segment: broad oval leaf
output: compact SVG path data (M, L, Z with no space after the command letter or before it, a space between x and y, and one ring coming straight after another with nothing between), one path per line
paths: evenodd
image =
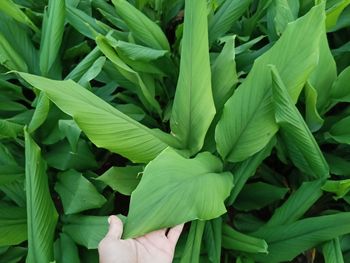
M63 111L74 118L81 130L84 131L91 141L98 146L120 154L135 162L147 162L153 159L167 146L162 142L152 130L135 121L119 111L101 99L71 80L65 81L57 81L24 73L19 73L26 81L36 88L45 92L48 97Z
M217 126L215 135L218 151L224 159L234 162L242 161L260 150L267 144L277 131L278 127L274 119L273 109L271 95L271 79L270 71L267 65L272 64L276 66L293 100L296 101L304 84L317 64L319 42L324 22L324 7L322 4L313 8L307 15L289 24L281 37L272 48L256 60L251 71L245 80L236 90L232 97L226 102L222 116ZM315 26L310 27L311 24Z
M226 212L224 201L228 196L233 185L233 180L231 172L222 172L222 165L219 159L207 152L198 154L194 159L187 159L183 157L173 149L167 148L155 159L149 163L146 167L140 183L131 196L131 202L128 216L124 231L124 237L128 238L142 235L153 230L159 229L172 226L196 219L205 220L213 219Z
M180 70L172 112L170 121L172 133L179 139L184 149L189 149L191 154L196 153L202 148L207 131L215 114L215 108L211 88L211 77L208 47L207 16L207 6L205 0L186 0L185 5L185 16L183 37L182 42Z

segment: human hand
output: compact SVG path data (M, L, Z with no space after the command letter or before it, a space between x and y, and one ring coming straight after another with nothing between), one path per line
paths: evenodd
M122 240L121 238L123 230L123 222L116 216L110 216L109 221L110 225L109 230L104 239L100 243L98 248L100 260L100 263L171 263L174 256L175 247L183 228L183 224L174 227L169 230L166 235L166 229L158 230L137 238L133 239Z

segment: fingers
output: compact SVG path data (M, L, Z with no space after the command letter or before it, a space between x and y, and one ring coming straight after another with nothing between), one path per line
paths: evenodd
M167 237L171 244L175 246L180 236L184 226L184 224L179 224L181 225L178 225L170 229L168 233Z
M121 238L123 231L123 224L121 220L116 216L113 215L108 218L109 226L109 230L107 234L107 236L113 237L119 239Z

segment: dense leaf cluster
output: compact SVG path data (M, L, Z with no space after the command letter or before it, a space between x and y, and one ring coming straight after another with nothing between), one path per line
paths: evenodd
M269 263L280 262L350 262L350 75L350 5L349 0L316 1L303 0L0 0L0 262L56 263L98 262L97 247L107 230L107 216L118 213L124 222L124 238L136 237L154 230L188 222L177 247L174 262L188 263L203 262Z

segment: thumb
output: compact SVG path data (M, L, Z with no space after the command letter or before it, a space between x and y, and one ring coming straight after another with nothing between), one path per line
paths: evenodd
M109 226L109 230L107 234L107 236L108 236L119 239L121 238L123 231L123 224L121 220L116 216L113 215L108 218Z

